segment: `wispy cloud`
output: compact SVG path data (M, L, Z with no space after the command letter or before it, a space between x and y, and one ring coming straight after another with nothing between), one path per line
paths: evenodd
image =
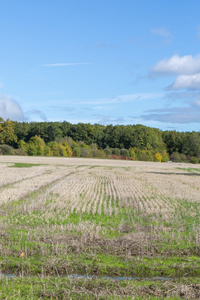
M76 107L65 106L61 106L57 105L59 106L48 106L48 108L55 110L61 111L65 111L69 113L73 113L79 111L79 106L78 108Z
M184 92L171 91L173 92L169 92L165 94L164 98L167 99L171 99L173 100L180 99L193 100L200 99L200 92L192 91L182 91Z
M0 116L4 119L8 119L8 118L14 121L24 121L25 119L24 113L23 112L18 102L9 96L5 95L0 95Z
M99 124L107 125L112 124L124 124L125 120L125 119L120 117L116 118L106 115L92 115L96 118L96 122Z
M179 124L194 123L200 123L200 101L198 100L196 101L190 102L188 106L180 107L167 108L157 109L146 111L147 114L144 114L140 116L142 119L147 120L159 121L159 122Z
M156 28L152 28L150 31L151 33L157 35L165 37L172 37L171 33L165 28L163 27L160 27Z
M51 64L44 64L41 66L46 67L58 67L69 66L84 65L89 65L92 63L53 63Z
M164 96L162 95L164 94L156 93L134 93L136 94L121 95L109 98L98 99L89 101L83 101L80 103L85 104L89 104L94 105L101 104L111 104L122 103L126 103L130 102L148 100L153 99L157 99Z
M102 49L109 48L116 48L116 46L112 44L107 44L103 42L100 42L96 43L96 48Z
M35 121L47 121L47 117L46 116L42 111L38 110L29 110L31 111L27 111L26 114L29 120L30 119L32 120L35 119Z

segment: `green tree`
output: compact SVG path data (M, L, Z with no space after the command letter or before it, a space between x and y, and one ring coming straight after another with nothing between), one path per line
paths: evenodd
M34 153L34 154L28 154L30 155L34 155L42 156L44 153L45 143L43 139L39 136L35 136L31 138L28 144L28 149L29 147L28 152L29 152L33 153L34 151ZM37 150L32 150L35 148ZM36 153L35 155L35 153L35 151ZM30 144L30 147L29 146Z
M187 155L192 156L199 157L200 155L200 133L194 132L190 133L187 133L185 138L183 142L182 152Z
M49 146L51 150L51 156L60 156L59 149L57 142L53 141L51 142L49 142L47 146Z
M80 147L77 146L73 148L73 153L74 153L76 157L80 157L81 155L81 151Z
M18 143L18 148L20 149L25 153L27 153L28 146L26 142L24 140L20 140Z
M130 157L131 157L135 160L137 160L137 158L134 148L129 148Z

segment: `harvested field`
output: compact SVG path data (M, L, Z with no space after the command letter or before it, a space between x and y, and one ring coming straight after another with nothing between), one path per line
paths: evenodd
M1 272L22 276L34 284L38 280L33 276L38 276L42 281L51 282L50 278L75 274L102 276L127 276L144 278L165 277L173 278L173 284L167 284L161 287L159 283L154 282L152 290L146 285L127 282L123 284L112 283L116 293L109 293L110 299L130 297L137 295L138 299L147 299L147 295L154 297L177 299L198 299L199 289L195 283L200 275L200 165L168 163L158 163L75 158L29 157L0 156L0 168L1 172L0 183L0 227L1 231L0 240ZM39 294L33 294L32 300L41 297L53 299L65 299L63 295L77 299L107 299L104 294L106 287L95 292L93 279L78 279L79 284L74 292L70 289L63 293L63 280L58 283L62 291L52 290L46 282L46 290L35 288ZM13 282L23 291L17 279L9 279ZM89 293L88 287L81 285L86 281L91 288ZM67 279L68 284L72 287L74 281ZM95 279L100 287L101 279ZM26 164L39 164L31 166L26 168ZM188 280L181 281L186 275ZM109 284L104 282L105 287ZM1 294L2 300L5 295ZM181 294L181 290L186 291Z

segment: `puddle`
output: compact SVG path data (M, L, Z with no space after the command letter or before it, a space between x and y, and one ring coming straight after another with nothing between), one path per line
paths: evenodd
M148 278L132 277L120 277L104 276L98 276L88 275L84 275L72 274L74 275L69 275L66 277L73 278L79 278L96 279L110 279L118 281L129 280L142 280L146 281L153 280L151 281L158 280L171 280L174 278L160 277Z
M109 279L118 281L129 280L139 280L145 281L153 280L151 281L160 280L166 281L169 280L173 280L173 278L161 277L148 278L132 277L124 277L126 276L121 277L103 276L85 275L71 274L73 275L67 275L66 277L74 279L78 278L95 279ZM10 274L0 273L0 278L3 277L11 278L15 278L17 276Z
M0 279L2 277L6 277L10 278L17 277L11 274L8 274L0 273Z

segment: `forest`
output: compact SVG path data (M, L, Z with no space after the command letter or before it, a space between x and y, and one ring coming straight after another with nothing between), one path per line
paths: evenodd
M136 125L105 125L85 123L72 124L66 121L60 122L20 122L0 119L0 155L21 155L44 156L64 156L91 157L119 159L129 159L134 160L167 162L165 161L200 163L200 132L194 132L162 131L156 128L153 128L138 124Z

